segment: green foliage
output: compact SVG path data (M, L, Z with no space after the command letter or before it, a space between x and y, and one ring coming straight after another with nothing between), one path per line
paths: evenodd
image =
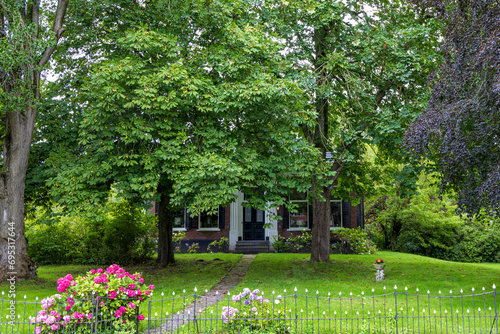
M307 231L303 231L302 233L296 236L292 236L288 238L279 235L277 236L273 236L274 241L272 245L277 253L282 253L286 252L295 253L299 252L303 248L309 249L311 247L312 237L311 233Z
M26 236L29 243L28 254L32 259L40 264L55 264L80 263L84 261L82 252L85 248L85 242L83 242L85 235L85 228L83 219L76 217L66 217L62 216L56 212L39 211L36 212L34 217L26 219Z
M174 244L174 252L176 253L180 253L182 239L183 241L186 237L186 233L183 231L174 231L172 234L172 240Z
M155 227L156 217L147 214L140 208L132 206L128 201L122 200L122 201L111 203L107 206L108 214L104 222L102 231L98 226L94 231L102 232L102 240L105 247L102 251L104 263L128 263L138 261L142 261L152 256L152 250L155 246L154 239L156 231Z
M218 240L215 240L208 245L208 249L210 253L217 252L226 252L228 251L229 243L229 239L225 237L223 237Z
M336 238L340 239L341 243L341 253L345 254L346 250L344 245L348 245L351 251L352 251L356 254L373 254L378 251L375 245L368 237L367 233L358 227L357 229L343 228L337 229L332 232L332 235ZM339 246L334 244L335 249L339 248Z
M450 260L466 262L500 262L500 221L498 217L493 218L481 210L478 214L470 218L466 218L464 224L459 227L456 232L458 242L452 248L449 256Z
M124 264L144 261L154 255L156 228L156 218L146 213L142 209L132 206L127 200L121 200L116 202L110 201L107 205L92 216L92 220L75 215L65 216L57 208L50 211L39 211L31 218L27 220L27 230L26 234L29 242L29 256L41 264L64 264L69 263L102 264L118 262Z
M199 243L197 243L193 242L190 246L187 242L186 244L187 248L187 252L190 254L194 254L198 252L199 248Z
M390 248L394 250L449 260L464 262L500 262L500 238L498 218L494 218L488 213L482 212L472 217L460 217L455 212L456 207L451 196L440 196L436 185L431 182L435 179L425 177L421 177L419 184L420 194L404 199L395 195L382 197L371 202L367 207L366 223L368 232L380 248Z

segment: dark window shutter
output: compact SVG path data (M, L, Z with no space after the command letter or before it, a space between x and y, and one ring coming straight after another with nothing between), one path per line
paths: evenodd
M348 202L344 202L343 200L342 205L342 213L343 227L348 228L352 227L351 226L350 222L351 214L351 205L350 201Z
M188 229L197 229L198 227L198 221L197 217L192 217L190 213L188 211L187 216L187 223Z
M289 221L289 212L285 205L283 205L283 211L282 215L283 221L283 229L289 229L290 224ZM286 199L288 202L289 198L289 197L287 197Z
M360 203L356 206L357 224L358 227L364 228L364 223L363 219L364 215L363 198Z
M225 225L225 207L221 206L219 206L219 214L218 218L219 224L219 229L224 229Z
M313 217L314 206L313 204L309 204L308 206L309 214L309 228L312 229L314 220Z

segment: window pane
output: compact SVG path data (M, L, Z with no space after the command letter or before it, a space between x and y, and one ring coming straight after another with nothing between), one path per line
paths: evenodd
M184 214L185 209L182 209L174 214L174 217L173 228L183 228L185 227Z
M290 199L291 201L300 200L307 200L307 192L299 192L295 191L290 195Z
M202 212L200 216L200 228L217 228L218 226L218 215L217 213L210 215L209 216L206 212Z
M248 208L244 207L244 222L251 222L252 218L252 212L251 208Z
M331 202L331 210L330 223L330 227L342 227L342 202L338 201L339 202Z
M297 204L297 212L295 213L290 212L290 227L293 228L307 228L308 226L308 213L307 206L308 208L307 202L300 202L298 203Z
M256 221L260 223L263 222L264 222L264 211L262 210L256 210Z

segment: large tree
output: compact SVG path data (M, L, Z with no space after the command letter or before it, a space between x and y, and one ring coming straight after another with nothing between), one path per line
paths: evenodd
M439 171L442 176L442 189L455 191L459 199L458 204L461 211L475 213L483 207L500 214L500 52L500 7L497 0L437 1L414 1L424 10L432 9L446 25L443 49L444 61L440 67L430 78L432 95L425 113L420 116L406 132L406 145L409 150Z
M37 112L37 104L41 96L41 72L49 61L64 31L63 24L69 0L59 0L54 8L44 3L47 8L41 8L41 1L3 0L0 3L0 74L1 86L0 95L2 139L2 169L0 176L0 282L9 277L25 278L30 275L29 266L31 262L27 254L27 242L24 234L25 230L24 222L25 208L24 194L26 173Z
M204 210L214 210L233 201L238 190L252 195L251 204L262 207L270 202L279 204L292 189L307 189L311 175L316 169L316 150L298 135L299 124L313 123L314 113L303 109L304 95L293 78L284 78L287 66L279 52L282 46L267 35L251 5L245 1L193 1L173 2L153 1L145 4L148 26L141 22L113 42L120 55L100 55L81 91L75 98L78 105L83 106L78 148L63 159L57 158L59 171L50 183L54 195L69 207L86 202L98 202L95 190L102 190L114 183L122 195L147 200L156 199L159 203L159 262L170 263L174 261L171 237L173 212L186 205L193 216Z
M312 181L312 190L314 210L311 261L329 261L330 231L329 221L331 196L356 200L371 192L379 174L365 158L366 147L377 147L382 156L402 162L408 159L400 151L399 147L405 128L423 108L421 100L425 87L425 78L432 69L436 60L437 27L435 21L424 11L403 1L270 1L261 1L261 20L269 22L270 31L277 34L286 47L286 58L296 65L288 74L297 80L307 93L310 103L305 109L315 111L315 124L302 124L302 135L321 152L316 164L330 171L324 175L316 175ZM316 182L328 179L328 184Z

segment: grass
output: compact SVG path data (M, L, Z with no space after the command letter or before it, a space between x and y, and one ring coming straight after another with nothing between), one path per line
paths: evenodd
M170 295L174 292L179 295L185 289L192 292L193 287L197 287L199 291L209 290L221 280L240 258L240 254L176 254L176 265L162 266L155 264L132 266L124 266L128 272L142 272L146 283L155 285L155 298L159 298L161 294ZM26 306L17 304L16 313L27 319L29 315L36 315L35 309L40 311L40 305L35 306L35 298L42 299L57 293L57 279L71 273L75 277L79 275L83 276L91 269L104 268L108 266L70 265L49 265L38 268L38 278L16 282L16 301L23 301L25 295L27 302L33 303ZM0 292L5 292L5 300L9 290L8 283L1 283ZM161 306L156 302L152 308L152 313L161 311ZM5 318L7 303L2 303L3 311L0 317ZM147 314L147 305L143 305L146 310L140 312ZM176 309L181 308L180 301L176 307ZM0 324L0 334L3 332Z
M417 287L421 292L429 290L433 293L454 291L458 293L460 289L470 292L473 287L478 290L484 287L491 292L493 284L500 285L500 264L486 264L464 263L446 261L409 254L380 251L373 255L331 255L329 263L309 263L310 254L259 254L252 264L245 277L235 290L241 290L245 287L252 289L258 288L265 291L270 292L274 290L281 293L285 287L289 293L296 287L300 291L304 292L306 288L314 293L317 289L323 296L329 292L338 295L339 291L346 295L350 292L354 294L367 293L372 289L381 294L385 285L389 291L393 291L395 284L401 290L408 286L408 291L414 291ZM381 282L376 282L374 264L376 259L383 259L386 265L385 269L386 279Z
M232 290L231 294L240 293L245 287L262 290L267 298L271 298L273 293L288 296L286 309L293 309L291 314L304 310L304 318L309 317L312 310L317 315L324 311L333 312L342 306L342 313L348 311L350 317L363 306L363 312L370 310L383 310L383 303L387 308L394 304L394 296L376 297L374 307L371 299L361 300L361 292L365 296L378 295L394 292L394 286L398 285L398 293L403 293L406 286L409 293L414 293L419 287L421 297L418 312L423 308L440 310L439 299L429 301L425 298L428 289L433 296L438 296L438 291L442 291L443 296L449 296L449 291L453 290L453 296L460 296L460 288L467 294L471 294L471 288L475 287L476 293L482 293L482 287L491 292L493 284L498 286L500 282L500 264L477 264L450 262L409 254L386 252L379 252L374 255L332 255L329 263L309 263L309 254L258 254L241 283ZM189 297L184 301L181 297L172 305L172 292L176 292L176 297L192 294L195 286L200 294L217 284L239 259L239 254L188 254L176 255L177 265L163 267L155 265L125 266L128 272L142 272L147 284L156 285L155 295L151 304L151 314L154 319L154 313L163 314L165 310L177 310L190 303ZM35 296L42 298L56 293L56 279L70 273L75 276L84 274L95 266L42 266L37 279L18 282L16 286L19 301L26 295L28 301L34 301ZM381 282L376 282L373 264L379 258L384 259L386 279ZM415 296L409 296L407 305L404 296L399 296L398 309L403 306L408 315L409 309L416 301ZM474 309L487 303L492 304L491 295L484 299L479 296L475 299ZM336 298L342 293L342 305L336 300L329 302L326 298L329 292ZM469 308L473 311L472 299L464 299L465 309ZM8 291L8 285L4 283L0 287L0 291ZM294 303L294 288L297 288L297 307ZM147 315L147 305L144 305L140 313ZM316 298L316 290L321 298L321 306ZM214 318L219 318L220 308L214 314ZM350 319L344 325L344 329L348 329ZM34 314L33 310L27 309L26 314ZM159 301L162 291L164 295L163 302ZM458 298L454 302L460 303L462 299ZM449 302L447 298L443 311ZM334 321L334 325L338 325L340 321ZM24 311L18 310L22 317ZM349 300L351 291L353 300Z

